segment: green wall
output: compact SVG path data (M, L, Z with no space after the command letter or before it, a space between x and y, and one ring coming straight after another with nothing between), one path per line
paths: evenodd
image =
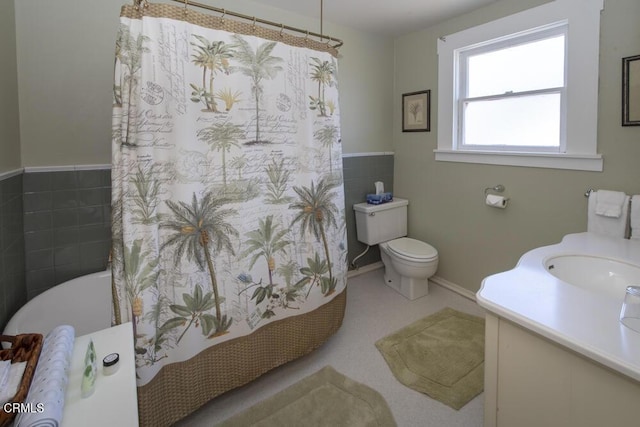
M18 59L22 166L45 166L110 163L111 105L113 63L115 39L119 23L118 16L123 0L79 1L73 0L21 0L16 3L16 23ZM391 39L367 34L354 30L325 23L324 33L344 40L345 44L340 50L339 73L343 152L348 153L379 151L390 151L392 143L392 119L393 43ZM317 32L320 26L318 20L244 0L209 0L204 2L215 6Z
M14 0L0 1L0 122L0 173L15 170L21 166L20 153L17 77L16 54L16 46Z
M424 89L432 89L432 107L437 106L437 38L499 18L547 2L540 0L502 0L471 13L418 32L395 39L394 146L396 163L394 181L396 195L409 198L409 234L430 243L438 249L440 257L438 276L472 291L478 290L485 276L513 268L522 254L533 248L558 242L565 234L585 231L587 199L583 195L589 187L625 191L629 194L640 193L640 127L621 127L621 58L640 54L640 28L637 24L640 13L640 3L636 0L606 0L601 22L598 150L604 157L604 172L589 172L442 162L435 162L433 150L437 147L437 111L433 110L431 115L432 131L428 133L401 133L401 94ZM510 202L506 210L490 208L484 204L484 188L503 183Z

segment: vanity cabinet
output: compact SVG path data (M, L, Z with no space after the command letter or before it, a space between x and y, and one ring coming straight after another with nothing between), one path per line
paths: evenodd
M640 382L625 376L501 317L488 313L486 317L485 356L485 404L484 427L541 427L570 427L635 426L640 425Z

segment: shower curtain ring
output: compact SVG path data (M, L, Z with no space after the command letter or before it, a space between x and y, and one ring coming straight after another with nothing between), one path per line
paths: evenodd
M304 38L305 44L307 44L308 43L309 33L308 29L306 32L305 40Z
M280 37L284 37L283 30L284 32L284 24L281 23L281 26Z
M134 6L135 10L139 11L143 9L147 9L149 7L148 0L137 0L135 1L134 2Z
M252 30L255 34L256 28L256 17L254 16L253 19Z
M188 15L188 0L184 0L184 12L183 12L185 16Z
M222 14L220 18L220 22L223 27L225 24L225 18L224 20L226 13L226 9L223 8L222 10Z

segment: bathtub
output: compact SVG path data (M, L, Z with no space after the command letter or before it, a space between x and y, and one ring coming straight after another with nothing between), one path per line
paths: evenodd
M111 271L103 271L79 277L58 285L38 295L17 311L7 324L4 330L4 335L15 335L21 333L40 333L45 335L58 325L69 325L74 326L76 337L107 328L111 326Z

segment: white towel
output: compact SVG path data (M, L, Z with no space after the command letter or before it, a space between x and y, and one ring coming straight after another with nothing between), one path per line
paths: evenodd
M630 221L631 235L631 239L640 239L640 195L634 195L631 199L631 208Z
M621 206L621 212L619 217L610 217L597 214L596 209L598 193L603 190L599 190L596 192L591 192L588 203L588 222L587 231L610 236L624 238L625 236L628 214L628 206L630 197L626 195Z
M0 391L4 391L8 378L10 369L11 361L9 360L3 360L5 361L0 361ZM3 401L0 397L0 405L5 403L7 401Z
M14 363L10 363L9 371L4 384L0 392L0 400L3 404L10 401L14 398L17 393L23 377L27 362L18 362Z
M596 193L596 207L595 214L607 217L619 218L622 214L623 209L622 206L625 201L626 195L625 193L617 191L599 190Z

